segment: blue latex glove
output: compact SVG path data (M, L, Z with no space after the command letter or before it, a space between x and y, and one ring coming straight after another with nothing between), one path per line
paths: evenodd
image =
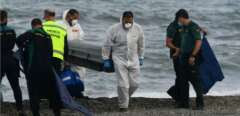
M105 60L104 61L104 65L103 66L104 70L107 69L111 68L112 66L111 60L109 59Z
M141 67L143 64L143 60L145 59L140 58L139 61Z

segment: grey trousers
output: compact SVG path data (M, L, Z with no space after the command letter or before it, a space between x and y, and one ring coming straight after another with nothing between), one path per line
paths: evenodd
M138 79L140 75L140 68L130 68L120 64L115 64L115 71L117 75L118 81L118 97L119 107L122 108L128 108L129 103L129 99L136 90L137 90L138 86Z

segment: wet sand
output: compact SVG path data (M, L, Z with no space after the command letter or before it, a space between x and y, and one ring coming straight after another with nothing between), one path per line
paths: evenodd
M174 101L170 99L154 98L132 98L130 102L130 106L128 111L123 113L124 112L119 112L119 110L117 104L117 98L101 98L86 100L77 100L80 102L90 110L94 113L95 116L240 116L240 96L228 96L220 97L209 96L205 97L205 102L206 106L204 110L202 111L193 110L195 105L194 99L191 100L191 105L193 109L176 109L174 103ZM0 116L16 116L16 111L13 103L8 103L4 102L1 107L1 111ZM42 101L41 106L41 116L53 116L52 112L48 108L48 102L44 101ZM82 116L82 114L80 113L65 109L62 112L62 116ZM32 116L29 110L29 103L28 101L24 101L24 105L26 112L28 116Z

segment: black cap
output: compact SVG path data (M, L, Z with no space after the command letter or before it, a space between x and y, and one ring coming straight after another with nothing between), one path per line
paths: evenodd
M7 11L0 9L0 20L3 21L5 19L7 19L8 15Z
M31 22L31 25L34 26L38 25L42 25L42 21L38 18L34 18Z
M132 11L126 11L123 13L123 17L134 17Z
M181 9L178 11L177 12L175 16L175 20L179 20L177 19L181 17L188 19L189 17L188 13L185 9Z

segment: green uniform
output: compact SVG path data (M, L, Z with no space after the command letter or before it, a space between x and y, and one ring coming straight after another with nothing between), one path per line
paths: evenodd
M17 60L14 56L14 54L13 49L15 45L16 41L16 34L14 30L6 25L7 24L0 24L0 32L1 56L1 71L0 84L3 77L6 75L7 78L13 91L14 96L16 103L17 110L22 110L23 107L22 102L22 95L19 83L20 71L18 58Z
M180 33L183 29L182 26L179 25L177 21L174 21L168 26L167 31L167 37L172 39L173 43L176 47L180 48L181 44L181 38ZM171 54L170 52L171 55L171 57L174 51L172 50L170 50Z
M52 63L53 47L51 37L45 32L43 28L36 28L38 29L33 29L26 32L20 35L17 40L17 44L19 48L23 49L23 54L24 64L25 74L27 81L28 90L31 110L33 114L33 116L40 116L39 109L39 107L40 99L45 98L43 99L48 99L50 103L50 107L54 110L60 110L62 104L61 103L60 97L57 89L56 82L53 71L52 70Z
M187 26L184 26L182 31L180 33L181 39L182 37L181 42L181 52L184 54L191 54L195 46L196 39L197 40L201 40L201 36L200 32L201 30L199 26L195 23L193 22L189 22L191 23Z
M180 98L181 96L180 91L181 93L180 88L181 90L180 84L182 83L181 72L182 71L180 65L180 58L178 57L176 58L171 59L173 60L174 72L175 70L176 78L175 83L167 92L176 102L180 102L181 99ZM181 46L181 38L180 34L183 30L183 26L179 25L177 21L173 21L172 24L171 22L167 29L167 38L171 38L172 40L173 45L178 48L182 47ZM170 49L170 55L172 58L172 54L173 55L175 51L174 49ZM189 84L183 84L187 87L185 88L189 88ZM188 94L185 95L188 96Z
M199 69L200 62L199 61L199 55L196 56L195 64L194 65L190 65L188 62L191 55L195 46L195 44L197 40L201 40L201 36L200 32L201 30L199 26L195 23L193 22L189 22L191 23L187 26L185 26L184 25L183 30L180 34L182 39L181 42L181 58L180 56L181 64L181 75L182 77L180 87L181 105L188 106L189 98L188 94L189 92L188 82L190 81L196 93L196 103L197 107L202 107L204 106L203 97L203 92L200 78Z

